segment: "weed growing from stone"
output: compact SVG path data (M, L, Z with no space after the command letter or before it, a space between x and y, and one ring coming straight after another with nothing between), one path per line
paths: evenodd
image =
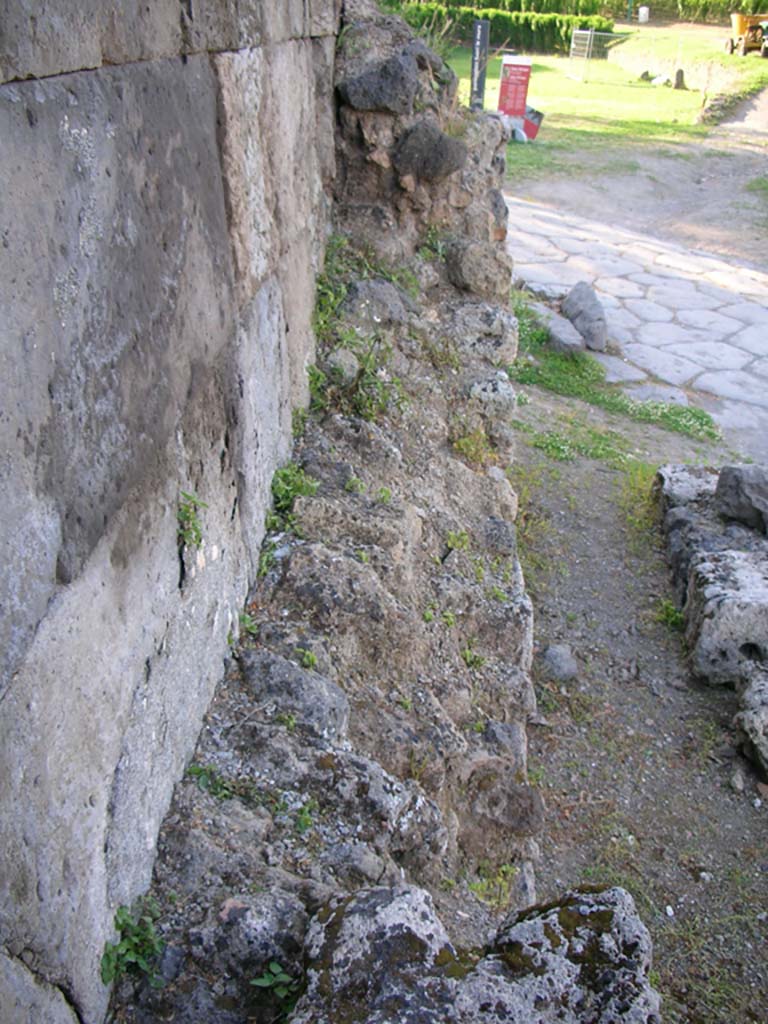
M461 657L467 667L471 670L479 670L486 664L486 658L478 654L474 649L474 640L470 638L461 652Z
M381 504L387 504L391 501L392 495L391 489L387 487L380 487L376 494L376 501Z
M473 430L452 440L452 446L455 452L471 465L476 466L482 466L495 460L495 453L483 427L479 426Z
M480 901L497 911L502 911L507 908L511 900L513 883L517 873L517 868L510 864L502 864L493 874L487 865L480 865L477 880L468 883L468 888Z
M674 632L680 632L684 631L685 625L685 620L683 612L677 608L671 600L665 598L660 600L654 617L655 621L660 623L666 626Z
M292 435L295 440L300 440L303 436L305 432L309 414L307 409L301 408L296 408L292 410Z
M348 415L354 415L369 421L376 419L391 409L401 409L405 401L401 383L398 378L390 376L387 369L392 357L392 349L385 339L377 335L359 339L353 348L358 362L358 371L352 380L346 380L338 370L327 373L315 366L308 369L311 406L314 411L325 412L333 409ZM344 346L352 349L351 343Z
M442 613L441 618L443 622L448 628L452 628L456 622L456 618L455 613L449 610L447 610Z
M242 612L239 617L239 622L241 630L253 638L258 635L258 624L254 618L247 612Z
M363 493L365 489L365 486L362 480L356 476L351 476L345 483L344 488L348 493L359 494Z
M273 509L267 516L267 528L271 530L288 529L295 529L295 523L293 515L293 509L295 501L298 496L313 496L318 488L319 482L305 473L297 464L290 462L276 471L273 477L271 488L273 500Z
M276 716L275 721L284 726L290 734L295 730L297 722L295 715L292 713L281 713Z
M276 547L275 543L267 540L264 544L260 553L257 570L257 574L260 578L266 576L274 564Z
M301 666L306 669L312 669L316 668L318 661L317 656L310 649L298 647L300 648L296 648L296 653L299 657Z
M313 798L311 798L300 807L296 817L295 826L296 831L301 835L305 834L314 827L314 814L318 811L319 807L317 801Z
M446 538L446 546L449 551L455 551L468 552L470 548L470 540L468 532L464 529L459 531L449 531Z
M199 516L199 510L208 509L208 505L192 493L182 491L177 513L178 530L177 535L180 547L191 547L200 548L203 540L202 527Z
M187 770L187 775L195 780L198 787L201 791L206 792L217 799L225 800L234 798L236 794L233 785L213 767L200 764L192 763Z
M118 942L107 942L101 959L100 970L102 982L107 986L127 973L147 976L151 987L160 988L164 982L154 969L154 964L165 946L155 930L155 922L160 913L154 900L143 899L134 913L125 905L119 907L114 917L114 925L119 935Z
M277 1019L284 1020L289 1016L295 1006L301 991L301 981L291 977L278 961L271 961L262 975L252 980L250 984L258 989L264 994L269 994L279 1003L280 1013Z

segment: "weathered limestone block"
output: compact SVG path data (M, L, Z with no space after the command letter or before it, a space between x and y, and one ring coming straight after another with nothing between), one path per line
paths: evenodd
M686 639L691 650L692 669L704 680L716 685L732 685L747 678L753 661L768 663L768 553L726 550L694 557L690 571L686 612Z
M768 671L764 666L754 665L749 680L742 690L740 697L741 709L734 718L734 724L744 735L744 748L749 757L760 767L765 777L768 777Z
M715 493L715 503L720 514L727 518L736 520L755 530L768 534L768 468L757 465L724 466L720 472Z
M13 960L0 951L0 1020L15 1024L78 1024L78 1019L59 991L52 986L40 981L31 970L18 960Z
M504 251L495 247L487 242L459 239L449 244L446 256L446 264L449 280L457 287L485 298L504 303L508 300L512 275L512 267L511 260Z
M99 0L59 0L54 4L41 5L37 0L5 0L0 28L0 82L18 79L50 77L61 73L197 53L231 51L302 38L333 37L338 30L341 0L283 0L269 5L260 0L200 0L181 4L176 0L155 0L151 4L137 0L124 0L119 5L103 3Z
M0 357L1 442L6 458L0 489L7 514L0 528L3 690L0 738L0 924L10 957L34 958L36 980L61 987L84 1020L99 1021L109 993L97 973L117 904L130 902L148 885L158 828L210 700L257 559L272 472L289 447L291 405L307 392L304 369L312 344L313 272L324 232L323 166L312 142L331 94L311 64L321 42L296 41L271 47L266 58L251 51L220 58L218 77L205 57L151 62L0 87L0 168L5 182L0 217L0 291L5 331ZM182 489L208 505L199 511L203 546L179 551L177 513ZM266 161L252 149L270 143L245 129L241 90L281 129ZM228 194L238 200L227 209L217 142L217 113L223 112ZM279 217L281 234L256 231L257 213ZM69 21L66 11L56 16L81 31L83 47L98 26ZM266 194L244 178L263 167ZM41 18L37 43L44 39L50 23Z
M395 1020L409 1024L436 1020L458 1024L502 1024L509 1021L524 1021L528 1024L582 1024L586 1019L599 1024L660 1024L660 1000L648 981L652 944L628 893L615 887L598 893L574 891L552 905L535 907L506 923L485 950L456 952L440 922L426 893L412 887L364 889L348 899L331 901L311 922L307 936L308 987L291 1019L297 1024L317 1024L329 1020L346 1020L369 1024Z

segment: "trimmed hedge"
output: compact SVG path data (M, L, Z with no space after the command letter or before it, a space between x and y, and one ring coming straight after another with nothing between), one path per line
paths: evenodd
M768 10L768 0L634 0L633 5L636 16L637 8L642 1L650 8L652 24L662 21L679 21L729 25L731 13L757 14ZM600 5L601 12L620 18L626 18L627 6L626 0L604 0Z
M449 7L444 4L431 2L405 3L399 8L401 16L414 28L431 27L438 32L447 21L452 22L452 30L462 36L471 37L474 22L478 17L490 21L490 44L499 47L505 45L528 52L551 53L569 53L572 32L576 29L593 29L600 32L612 32L613 21L597 15L586 16L521 12L506 12L495 8Z
M605 0L494 0L494 8L501 11L544 14L548 13L586 16L600 14L605 6ZM461 6L475 9L487 7L488 0L443 0L443 5L454 9ZM626 1L623 8L626 14ZM413 0L413 2L422 2L422 0Z

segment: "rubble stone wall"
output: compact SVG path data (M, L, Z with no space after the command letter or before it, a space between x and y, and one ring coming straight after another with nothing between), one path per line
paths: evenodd
M108 991L99 978L99 962L117 905L130 902L148 885L158 830L177 780L193 748L257 561L272 472L289 450L291 410L305 399L306 366L314 354L311 321L315 276L327 230L329 186L334 174L332 73L340 0L222 0L135 2L1 0L0 5L0 333L1 558L0 608L0 1020L94 1022L103 1018ZM177 518L183 491L198 497L202 544L179 547Z

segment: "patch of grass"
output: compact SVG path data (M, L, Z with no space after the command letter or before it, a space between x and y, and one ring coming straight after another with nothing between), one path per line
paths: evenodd
M540 335L532 335L534 348L524 348L521 342L521 351L536 355L534 361L519 358L508 370L510 377L521 384L537 386L563 396L576 398L615 414L626 416L634 421L655 424L667 430L705 441L720 440L720 432L709 414L698 408L654 401L637 401L628 397L616 387L605 382L605 368L592 357L585 354L565 355L540 349Z
M518 870L514 865L504 863L495 872L486 865L480 865L477 880L468 883L468 888L480 901L497 911L503 911L508 907L511 900L513 884Z
M385 338L378 335L363 337L344 333L343 346L353 351L357 359L358 369L353 378L347 380L340 372L333 370L327 373L315 365L308 368L310 399L310 406L313 411L323 412L334 409L347 415L355 415L369 421L374 420L391 409L401 409L405 401L401 381L389 374L388 367L392 358L392 348Z
M446 546L449 551L458 551L467 552L470 548L470 538L467 530L461 530L457 531L449 531L446 537Z
M479 425L477 428L452 440L452 446L455 452L459 455L468 463L473 466L482 466L494 460L495 453L483 427Z
M461 657L467 667L471 670L477 670L483 667L486 662L486 658L478 654L474 649L474 640L470 638L461 652Z
M258 977L250 981L251 985L255 987L264 995L269 995L277 1001L280 1011L278 1017L273 1019L285 1020L290 1014L295 1006L301 992L302 984L301 980L291 977L278 961L272 961L268 965L266 970Z
M768 177L763 176L752 180L745 186L747 191L755 193L768 202Z
M618 506L626 522L635 546L646 544L651 537L656 537L659 514L657 496L653 487L658 467L650 463L635 461L626 466L618 483Z
M655 621L664 625L674 632L680 632L684 631L685 625L685 620L683 612L677 608L671 600L664 598L659 601L656 612L654 616Z
M608 430L602 431L590 426L576 417L570 417L566 431L550 430L541 432L527 429L523 430L530 438L532 446L542 451L549 457L557 461L572 461L578 456L606 462L615 467L623 466L631 457L629 450L629 443L617 432ZM521 426L516 420L512 425Z

